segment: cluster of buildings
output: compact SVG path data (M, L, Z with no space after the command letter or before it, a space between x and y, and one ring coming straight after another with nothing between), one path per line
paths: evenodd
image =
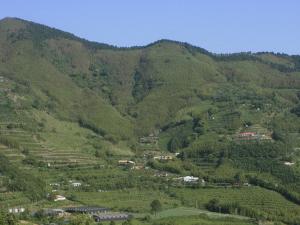
M167 155L162 155L158 156L154 156L153 159L156 160L164 161L173 160L173 156Z
M10 208L9 207L8 212L13 214L17 214L25 212L25 208L23 207L16 207L14 208Z
M51 198L52 200L56 202L58 201L62 201L66 200L66 197L60 194L57 194L52 197ZM82 186L82 183L80 182L69 180L69 185L73 187L74 188L78 188ZM52 191L54 193L55 193L59 190L56 189L60 187L60 183L50 183L49 185L54 188ZM49 196L50 197L50 193Z
M235 140L240 141L245 141L258 140L256 141L265 140L272 140L271 136L270 135L255 133L257 132L242 132L235 135Z
M204 179L200 179L199 177L189 176L183 176L185 177L174 178L174 180L178 180L188 184L194 184L198 183L196 184L200 183L203 187L204 186L206 182L205 181Z
M148 168L143 166L145 165L141 164L137 164L133 161L129 160L119 160L118 163L119 166L127 167L133 170L137 170L146 169Z
M83 184L80 182L78 182L70 180L69 182L72 187L79 187Z
M45 209L44 211L44 215L53 216L63 216L71 214L87 214L91 216L95 221L96 222L112 221L116 221L127 220L133 216L125 213L112 212L109 208L93 206L81 206L79 207L69 207L61 209Z

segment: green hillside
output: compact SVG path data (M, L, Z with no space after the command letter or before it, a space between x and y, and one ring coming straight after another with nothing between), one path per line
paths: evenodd
M49 182L61 182L64 187L59 191L69 196L70 204L107 204L121 210L127 205L127 212L149 213L149 187L155 189L166 210L180 206L193 206L191 194L202 195L210 198L199 197L199 208L204 210L211 199L221 200L218 207L230 207L225 213L238 214L231 208L236 202L240 215L263 221L280 221L286 224L299 224L300 178L300 57L268 52L255 53L215 54L189 44L168 40L161 40L142 47L121 48L88 41L54 28L15 18L5 18L0 21L0 157L3 162L9 162L11 166L0 165L0 197L3 202L2 206L25 205L31 209L57 206L46 200L46 192L50 191ZM204 179L212 189L182 186L160 177L160 173L168 173L173 178L188 175L196 176ZM104 194L108 202L93 199L99 189L108 190L121 196L126 188L134 188L133 196L116 206L109 192ZM120 159L132 160L149 170L137 171L117 166ZM81 191L71 190L66 185L68 178L88 183ZM8 181L16 179L13 174L17 174L17 182L22 182L21 177L34 176L33 180L20 187ZM248 193L254 196L266 195L266 201L256 203L242 197ZM246 182L256 187L220 191L219 185L241 188ZM172 155L172 160L168 161L152 159L159 155ZM29 194L29 189L44 187L35 196ZM173 219L157 218L158 225ZM140 206L131 201L136 198ZM210 218L199 216L204 221ZM191 188L199 189L195 194ZM292 209L286 211L286 204ZM196 214L191 221L197 220ZM272 197L277 201L272 204Z

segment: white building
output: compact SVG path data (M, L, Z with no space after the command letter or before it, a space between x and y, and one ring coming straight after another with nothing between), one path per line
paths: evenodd
M188 183L192 182L196 182L200 179L198 177L190 176L185 176L184 178L183 176L183 181Z
M79 182L74 182L70 184L74 187L80 187L82 184Z
M19 208L9 208L8 211L10 213L15 213L13 214L20 213L21 213L25 211L25 208L21 207Z
M66 197L65 197L61 195L56 195L54 199L55 203L57 201L61 201L66 200Z
M291 166L295 164L296 163L290 162L284 162L284 165Z
M134 166L135 164L135 162L130 160L120 160L119 159L118 164L122 166L128 166L130 165Z

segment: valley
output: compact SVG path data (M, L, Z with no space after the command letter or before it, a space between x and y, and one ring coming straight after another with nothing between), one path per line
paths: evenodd
M69 207L105 207L112 213L126 214L131 218L122 220L99 221L103 224L187 225L204 224L241 225L264 224L277 224L296 225L300 222L300 56L266 52L256 53L215 54L189 44L168 40L162 40L140 47L123 48L87 41L72 34L39 24L15 18L0 19L0 200L1 218L5 217L8 210L24 208L24 212L13 213L14 219L29 224L85 224L92 223L91 218L85 215L70 213L50 215L45 212L56 209L63 210Z

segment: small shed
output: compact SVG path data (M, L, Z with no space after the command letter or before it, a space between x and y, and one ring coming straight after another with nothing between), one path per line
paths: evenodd
M128 165L134 166L135 164L135 162L130 160L119 160L118 163L119 165L124 166L130 166Z
M183 176L183 181L189 183L194 182L198 182L199 178L198 177L190 176L185 176L184 178Z
M65 197L61 195L56 195L54 199L54 201L62 201L66 200L66 197Z

